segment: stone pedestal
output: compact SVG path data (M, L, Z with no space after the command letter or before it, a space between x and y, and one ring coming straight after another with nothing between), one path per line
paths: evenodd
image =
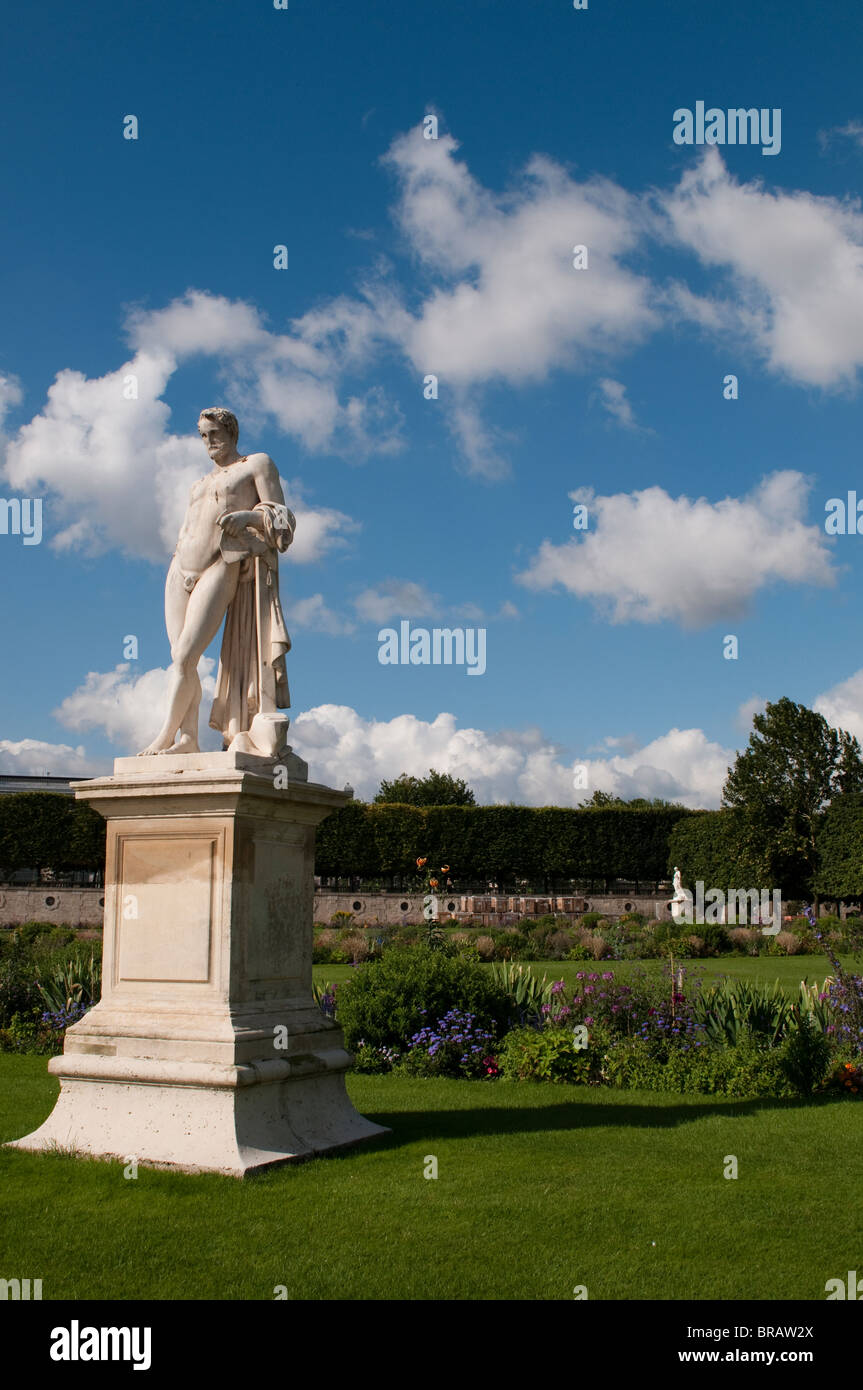
M338 1026L323 1017L312 997L312 930L315 826L327 813L346 804L346 794L306 781L307 766L287 750L278 762L240 752L116 759L114 776L76 784L76 795L94 806L108 819L102 1001L66 1033L65 1052L48 1064L61 1081L61 1093L47 1122L15 1145L33 1151L57 1146L92 1155L239 1176L261 1168L331 1152L387 1131L357 1113L345 1092L345 1073L350 1064Z

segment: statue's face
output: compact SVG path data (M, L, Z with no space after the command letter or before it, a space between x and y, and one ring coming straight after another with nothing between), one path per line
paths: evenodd
M218 463L230 456L233 451L232 442L225 426L217 422L206 419L202 419L199 424L199 431L209 455L213 461Z

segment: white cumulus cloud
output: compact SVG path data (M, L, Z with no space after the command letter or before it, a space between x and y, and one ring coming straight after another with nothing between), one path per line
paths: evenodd
M827 541L820 527L803 522L809 483L800 473L788 469L766 477L744 498L728 497L718 502L672 496L658 486L634 492L602 496L573 492L573 501L589 497L589 530L559 545L545 539L526 570L515 578L534 591L561 587L577 597L593 600L614 622L674 620L688 629L743 615L759 590L775 582L826 585L836 582Z
M32 739L12 740L0 739L0 768L5 775L61 776L92 776L104 770L95 766L94 761L88 757L83 744L75 747L65 744Z
M358 616L363 620L378 624L397 618L415 619L435 615L440 609L441 599L427 590L424 585L413 581L391 579L361 592L353 601Z
M490 733L477 728L459 728L454 714L442 713L429 722L406 713L384 721L365 718L349 706L323 705L300 714L292 724L292 745L308 762L314 779L339 787L349 782L361 798L372 799L382 782L404 773L423 777L430 767L464 779L474 791L478 802L576 806L598 788L627 797L661 797L694 806L717 806L732 754L707 738L701 729L672 730L635 751L603 758L569 759L538 728ZM588 788L575 788L575 767L586 766Z
M863 744L863 668L817 696L812 706L815 711L821 714L831 726L844 730L853 735Z
M842 201L801 191L768 191L760 180L738 181L727 169L717 149L711 148L682 176L676 188L657 197L668 222L670 239L690 250L702 264L725 276L725 284L706 300L713 303L714 322L735 330L740 340L755 343L770 369L804 384L826 388L853 385L863 360L863 219L859 199ZM689 309L707 327L712 311L696 307L699 298L685 287L677 303L681 313Z

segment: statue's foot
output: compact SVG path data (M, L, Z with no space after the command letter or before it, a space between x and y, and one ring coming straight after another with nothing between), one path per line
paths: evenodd
M140 751L137 756L146 756L158 754L168 751L171 741L170 735L166 737L160 735L149 745L145 749Z
M181 734L174 744L165 751L171 754L196 753L200 751L197 740L192 735L186 734Z

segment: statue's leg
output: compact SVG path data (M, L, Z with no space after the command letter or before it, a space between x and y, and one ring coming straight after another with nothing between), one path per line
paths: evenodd
M166 586L166 600L165 607L166 623L173 659L184 628L190 595L184 584L182 573L174 560L173 564L176 568L173 584ZM198 752L198 715L202 692L196 664L191 684L192 692L186 712L181 721L176 742L170 746L170 752Z
M197 668L200 657L215 637L226 611L236 592L239 566L226 564L220 557L200 577L191 593L187 595L178 569L172 564L166 589L166 621L172 640L172 659L167 716L160 732L144 753L197 751L197 712L201 697L201 688ZM180 729L180 738L174 743L174 734ZM178 589L182 590L183 600L179 597Z
M183 630L188 602L190 596L183 582L183 575L175 555L168 569L165 587L165 621L173 658L174 648ZM155 739L138 756L166 751L172 743L176 726L166 730L167 719ZM173 704L175 687L173 668L170 673L169 699L168 703L169 715Z

